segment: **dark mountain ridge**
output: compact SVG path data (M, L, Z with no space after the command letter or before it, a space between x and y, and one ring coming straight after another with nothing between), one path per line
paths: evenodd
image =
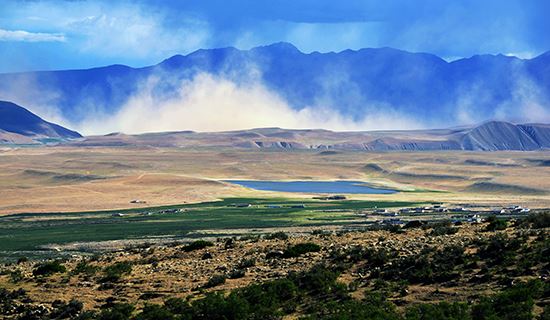
M69 139L82 137L79 133L65 128L56 124L52 123L46 121L22 107L10 102L4 101L0 101L0 140L4 140L4 142L15 140L22 140L29 141L29 139L22 138L17 136L22 136L28 138L54 138ZM8 135L11 139L5 139Z

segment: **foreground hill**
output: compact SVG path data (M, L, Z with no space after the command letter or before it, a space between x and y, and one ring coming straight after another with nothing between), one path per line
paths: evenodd
M52 123L46 121L24 108L13 103L5 101L0 101L0 143L33 143L34 139L47 138L58 138L62 139L79 138L82 136L77 132L72 131L56 124Z
M218 75L238 83L258 81L281 97L294 109L326 107L352 118L361 118L374 108L378 111L387 109L432 124L455 125L458 117L464 114L480 121L497 117L514 121L525 119L522 110L524 105L545 107L550 99L550 52L529 60L501 55L480 55L449 62L431 54L408 52L389 48L350 50L334 53L303 53L287 42L246 50L227 48L200 50L187 55L176 55L156 65L140 68L116 65L84 70L74 70L0 74L0 98L20 103L58 106L63 116L70 121L79 122L89 116L90 110L102 114L114 114L131 97L145 87L159 99L172 97L190 79L200 73Z
M488 217L486 222L478 224L463 223L453 224L448 220L425 221L411 220L403 226L374 224L360 229L316 228L302 233L274 233L261 229L240 236L198 240L185 243L190 237L170 242L149 238L140 242L128 243L118 251L75 257L61 260L35 261L20 257L18 263L0 264L0 310L7 319L285 319L375 319L402 320L435 319L487 320L494 319L547 319L549 315L547 270L548 258L548 233L550 214L546 211L515 219Z
M495 151L514 150L521 151L544 150L550 148L550 125L542 124L527 124L517 125L506 122L492 121L475 127L431 130L390 131L346 132L336 132L325 130L289 130L277 128L264 128L238 131L203 133L190 131L158 133L150 133L138 135L128 135L117 133L101 136L88 137L83 141L74 142L75 145L86 146L150 146L173 147L227 147L261 149L289 149L350 150L379 151L423 151L452 150Z

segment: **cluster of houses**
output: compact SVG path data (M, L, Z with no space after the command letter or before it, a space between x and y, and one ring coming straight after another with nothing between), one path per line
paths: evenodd
M373 214L378 215L393 217L401 215L419 214L430 213L467 213L471 214L480 213L503 214L522 214L529 213L531 209L517 205L509 206L501 209L489 211L484 211L469 209L470 208L458 207L448 208L442 205L434 205L432 206L428 206L412 208L403 208L396 211L391 211L387 209L376 209L372 211Z
M147 202L143 200L138 199L134 199L129 202L132 204L146 204Z
M493 210L493 212L491 213L498 214L520 214L529 213L531 209L517 205L513 205L497 210Z
M317 196L313 197L313 199L318 200L345 200L347 199L346 196L340 195L332 195L330 196Z
M249 203L233 203L226 206L228 207L245 208L251 207L253 206ZM305 208L305 205L303 204L294 204L292 205L288 205L284 206L285 208ZM271 209L275 209L282 208L283 206L279 205L267 205L264 207Z
M153 211L148 211L140 213L140 215L146 216L150 216L154 214L169 214L185 212L187 210L185 209L163 209L165 210ZM110 216L115 217L123 217L127 215L128 214L122 213L114 213Z
M386 209L374 209L366 214L370 214L388 217L388 218L378 221L379 223L387 225L399 225L404 224L407 222L397 218L401 215L430 214L428 213L460 213L457 215L450 216L453 222L457 222L482 223L484 220L481 214L501 214L505 215L516 214L526 214L530 212L529 208L524 207L517 205L509 206L501 209L488 211L477 210L461 207L448 208L442 205L434 205L432 206L428 206L412 208L402 208L397 211L393 211Z

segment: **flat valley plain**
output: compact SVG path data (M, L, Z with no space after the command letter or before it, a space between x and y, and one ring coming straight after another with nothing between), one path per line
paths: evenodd
M352 195L353 200L373 200L419 202L434 201L459 205L471 204L496 207L512 204L538 208L550 207L550 154L546 152L392 152L381 153L352 151L271 151L265 150L205 148L101 147L44 147L38 148L0 149L0 215L24 213L94 211L195 203L233 197L295 197L312 198L307 194L295 194L252 190L222 181L233 179L280 180L359 180L380 187L397 189L402 192L385 195ZM129 203L133 200L140 200L147 203Z
M471 207L487 211L511 205L519 205L531 208L550 208L550 154L543 152L375 152L316 150L256 150L232 148L75 147L69 146L36 148L3 149L0 155L0 257L15 259L20 256L47 256L60 250L65 253L122 248L133 241L164 242L205 237L241 235L253 232L270 232L281 230L288 232L302 232L304 228L326 226L344 228L370 224L385 217L366 218L360 213L377 208L399 208L442 203L450 207ZM223 181L231 179L282 180L340 180L363 181L374 186L398 190L395 194L348 194L346 201L330 201L314 200L315 194L272 192L253 190ZM233 203L250 203L252 208L227 207ZM441 214L439 218L449 219L452 214ZM437 215L425 219L439 219Z

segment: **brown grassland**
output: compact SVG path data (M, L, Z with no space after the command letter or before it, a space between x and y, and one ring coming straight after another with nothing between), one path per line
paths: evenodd
M32 212L62 212L113 209L188 203L234 196L286 196L282 193L255 191L220 181L226 179L308 180L357 180L405 191L390 195L354 195L353 199L381 199L391 201L436 201L459 204L473 203L492 206L515 204L533 207L550 207L550 168L545 166L550 158L550 154L543 152L364 152L272 151L230 148L226 149L215 148L79 147L60 147L5 149L0 150L0 214ZM132 199L144 200L147 204L129 204Z

